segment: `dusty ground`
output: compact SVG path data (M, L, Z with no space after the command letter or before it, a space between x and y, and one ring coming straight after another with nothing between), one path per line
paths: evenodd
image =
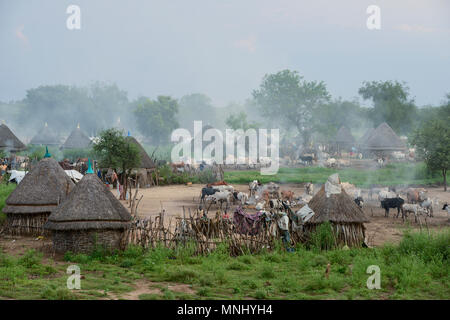
M427 188L429 197L439 199L439 205L434 207L434 217L422 220L422 226L415 223L413 217L409 217L409 220L405 223L399 218L394 218L396 210L391 209L389 218L384 217L384 210L380 208L380 203L376 200L366 200L364 211L370 220L366 225L369 244L377 246L387 242L398 242L401 238L403 230L409 227L415 229L426 228L435 229L439 229L446 226L450 226L449 218L446 211L441 210L444 202L450 203L450 192L444 192L442 187L438 188ZM197 184L192 185L178 185L154 187L140 190L143 197L138 209L138 216L143 217L148 217L158 215L163 208L168 216L183 217L183 205L187 214L189 209L193 212L198 206L198 201L203 185ZM282 184L280 190L293 190L296 196L301 196L304 192L304 184ZM237 191L248 192L248 185L233 185ZM365 200L367 196L367 190L362 190ZM216 208L214 205L209 212L213 214ZM320 186L315 186L315 191L319 190ZM230 211L234 211L234 205ZM124 200L124 205L128 207Z

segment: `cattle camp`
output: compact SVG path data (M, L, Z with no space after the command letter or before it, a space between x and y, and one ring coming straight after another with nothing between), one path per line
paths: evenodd
M392 10L382 30L366 28L365 18L355 23L354 12L366 12L365 6L328 3L330 10L350 11L344 20L335 21L335 17L316 6L287 0L280 8L273 3L208 1L208 5L137 1L112 5L102 0L96 5L82 1L80 30L74 16L57 29L61 19L30 1L29 8L43 19L31 18L20 5L10 3L0 13L7 31L0 33L6 57L0 60L1 80L0 101L0 300L272 300L448 300L450 296L450 125L450 92L448 86L448 51L448 24L432 12L448 12L435 3L434 10L410 8L436 17L433 26L399 21L404 17L416 18L385 1L383 6ZM98 16L103 5L119 27ZM76 3L60 14L76 16ZM66 6L49 0L46 9ZM302 304L293 312L304 312ZM398 26L387 24L397 18ZM46 21L43 27L34 20Z

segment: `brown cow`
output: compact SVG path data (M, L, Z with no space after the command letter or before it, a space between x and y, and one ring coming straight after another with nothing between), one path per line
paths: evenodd
M407 190L407 197L408 203L418 203L422 202L427 199L427 193L426 189L422 188L418 188L414 189L415 188L410 188L408 189Z
M290 190L284 190L282 191L281 192L282 200L289 200L287 201L292 202L294 197L294 192Z

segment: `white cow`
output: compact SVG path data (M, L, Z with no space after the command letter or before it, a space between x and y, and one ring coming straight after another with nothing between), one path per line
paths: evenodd
M402 217L404 220L407 216L407 213L413 213L415 218L415 221L417 224L418 216L424 214L426 215L429 215L429 210L425 208L423 208L418 204L412 204L404 203L402 207Z

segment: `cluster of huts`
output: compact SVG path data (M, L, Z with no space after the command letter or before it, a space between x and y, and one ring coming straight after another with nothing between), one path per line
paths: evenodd
M405 151L406 147L405 143L393 130L385 121L376 128L369 128L360 139L356 140L349 129L344 126L339 129L335 137L332 141L332 145L335 151L339 152L342 151L352 151L352 147L357 149L364 154L369 154L384 155L394 151Z
M7 199L3 211L7 216L5 229L7 233L15 235L33 235L52 234L54 250L58 252L64 252L69 250L75 252L88 252L98 245L114 249L124 248L124 233L130 227L131 215L90 168L85 176L75 185L61 167L58 162L51 157L47 157L40 161L23 179Z

